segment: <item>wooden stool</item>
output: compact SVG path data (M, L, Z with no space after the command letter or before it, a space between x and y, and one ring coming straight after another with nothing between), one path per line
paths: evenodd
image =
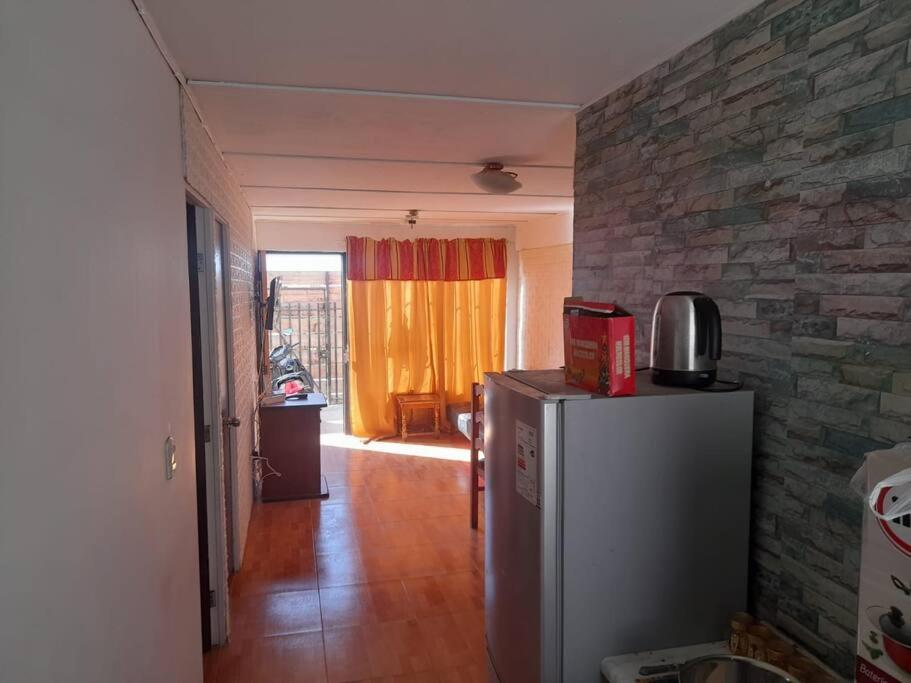
M433 431L418 434L434 434L438 439L440 435L441 409L441 402L439 394L421 393L419 394L395 394L394 397L397 405L399 433L405 442L410 435L418 435L409 431L408 426L408 421L414 410L424 408L433 410Z

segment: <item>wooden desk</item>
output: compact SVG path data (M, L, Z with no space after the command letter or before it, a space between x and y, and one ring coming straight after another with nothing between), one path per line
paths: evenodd
M432 432L426 432L426 434L434 434L438 439L440 435L441 401L438 394L422 393L420 394L395 394L394 396L397 406L399 433L405 442L410 435L416 434L409 431L408 422L412 415L414 409L431 409L433 413L434 427Z
M260 405L260 453L281 476L268 476L263 480L262 501L273 501L328 496L328 488L325 478L321 475L320 452L320 410L328 404L323 394L311 393L305 400L286 400L278 405Z

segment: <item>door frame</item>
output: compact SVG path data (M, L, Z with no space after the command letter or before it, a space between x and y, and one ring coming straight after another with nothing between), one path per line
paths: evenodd
M231 496L231 509L227 509L228 493L226 483L237 492L236 464L233 459L236 437L230 429L228 443L222 441L222 415L218 398L223 387L230 411L234 410L233 362L231 328L231 293L227 254L227 224L188 189L187 201L195 211L199 337L203 399L205 462L205 499L210 601L209 620L212 646L227 644L229 632L228 591L229 557L238 563L238 552L230 552L227 544L229 523L232 528L233 545L237 544L237 495ZM221 283L223 304L225 373L223 378L219 371L216 299L217 277L214 258L219 250L222 258Z
M228 415L219 417L232 417L237 415L235 384L233 305L231 281L231 245L229 225L215 214L214 219L214 238L218 240L222 261L221 266L223 307L225 370L226 394ZM227 437L225 448L228 457L224 459L225 471L230 487L230 532L231 546L227 548L230 572L234 573L241 569L242 553L240 546L238 493L240 486L238 467L238 441L236 428L228 427L222 431Z
M268 292L269 279L266 264L266 257L270 254L295 255L336 255L340 257L341 267L340 277L342 312L342 362L343 370L342 374L343 386L343 431L344 435L350 435L350 412L349 369L350 365L349 352L348 308L347 293L347 253L343 251L295 250L285 250L269 249L259 251L263 256L261 269L262 271L263 291ZM269 349L264 349L264 354L268 353Z
M206 420L203 402L199 400L204 391L203 378L202 345L200 335L201 318L200 314L197 245L197 208L187 200L186 207L187 233L187 265L190 308L194 441L194 459L197 517L201 631L203 653L212 649L212 639L210 554L208 522L209 518L206 475L207 467L205 454L204 427Z

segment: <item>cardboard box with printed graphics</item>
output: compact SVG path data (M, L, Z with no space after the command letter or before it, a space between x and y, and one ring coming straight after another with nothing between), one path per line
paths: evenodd
M615 304L587 301L571 297L564 300L563 324L564 333L565 378L567 383L597 393L613 396L635 395L635 321L632 315Z
M911 495L911 444L901 444L891 449L868 453L863 467L855 478L855 486L863 487L865 498L858 611L856 679L859 683L897 683L911 681L911 512L900 512L894 516L889 509Z

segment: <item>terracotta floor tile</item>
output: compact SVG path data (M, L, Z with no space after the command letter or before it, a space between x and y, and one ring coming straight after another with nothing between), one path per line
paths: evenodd
M411 499L422 496L426 496L431 489L418 479L402 480L398 477L390 476L388 480L372 480L368 487L373 502L404 500Z
M452 617L461 633L465 636L477 661L485 662L486 654L485 623L485 615L483 607L453 613Z
M331 488L330 499L293 501L254 505L242 570L231 579L232 643L205 656L205 683L258 683L262 681L384 681L404 683L472 683L486 680L483 602L483 532L468 528L468 465L463 462L323 447L323 469ZM446 437L430 445L465 444L464 439Z
M379 677L418 673L432 670L433 668L418 622L414 620L365 625L361 627L370 664L371 674L374 678Z
M261 557L248 555L243 569L231 578L231 593L234 598L257 594L294 591L312 590L318 588L316 559L310 548L307 552L290 550L286 553L270 552Z
M261 529L253 538L248 539L244 560L261 560L266 553L286 553L294 550L313 555L313 536L312 521L310 517L305 521L287 525Z
M409 600L417 618L450 613L452 607L439 581L437 576L423 576L403 579Z
M468 523L468 506L466 502L465 512L455 515L431 517L419 521L419 525L427 535L431 543L448 544L455 548L477 546L483 547L483 534L478 530L471 529Z
M365 525L357 527L356 532L358 550L363 554L368 552L382 550L399 545L392 542L385 526L382 522L372 525Z
M433 476L421 479L421 484L426 495L463 494L469 493L470 489L470 480L467 471L464 476L453 475Z
M376 524L380 521L371 501L368 499L360 501L341 504L316 507L312 511L312 523L314 532L329 528L348 527L355 527Z
M318 590L302 591L245 596L232 598L230 605L231 617L231 639L236 640L317 631L322 630Z
M461 624L454 614L443 614L419 619L418 623L427 653L431 659L434 669L438 670L472 665L478 663L484 655L483 651L479 652L476 646L477 642L473 632L463 632Z
M368 575L359 552L355 551L344 551L336 553L331 553L317 556L318 583L320 588L341 586L368 582Z
M422 617L453 613L470 609L484 609L484 582L483 575L477 571L455 573L421 577L407 578L403 581L409 600L417 617Z
M405 498L379 501L376 505L378 519L382 522L397 522L417 520L424 518L423 512L425 507L422 499L418 498L409 498Z
M427 545L432 544L432 540L423 527L410 521L400 521L396 522L385 522L381 523L383 539L383 547L405 547L419 545Z
M325 655L328 678L329 683L344 683L368 680L372 677L370 663L367 653L367 642L361 626L345 628L324 630L323 634L325 647Z
M410 468L393 468L387 467L364 473L364 484L372 491L375 489L379 490L390 487L401 486L420 481L419 475Z
M282 681L304 681L318 683L326 681L326 671L322 633L318 632L253 639L231 644L221 655L218 661L217 683L274 683Z
M459 494L444 494L446 495L414 497L395 500L385 500L376 502L376 513L381 522L390 522L427 519L460 515L467 521L469 507L467 495Z
M369 679L369 683L439 683L438 673L431 671L427 671L413 674L408 674L397 676L389 676Z
M367 472L360 470L350 471L346 469L335 471L328 471L324 469L322 474L326 477L327 483L330 487L335 486L362 486L366 484L367 480Z
M371 497L368 488L363 485L350 485L352 484L339 485L329 484L329 496L326 498L314 499L311 507L316 506L323 506L355 503L365 501L369 502Z
M469 509L468 494L445 494L436 496L425 496L400 500L381 501L376 504L376 512L381 521L386 522L432 519L440 517L452 517L457 516L461 518L466 529L471 529L467 523Z
M460 667L436 672L438 679L438 683L487 683L488 679L486 663L464 667Z
M409 574L407 567L408 558L407 553L408 548L390 548L386 549L374 549L361 554L365 573L369 581L379 581L391 579L398 579Z
M472 570L476 568L476 556L472 553L472 548L468 548L447 543L435 544L435 551L439 559L441 570L446 573L451 573Z
M274 529L286 529L293 528L297 525L307 525L311 516L311 500L295 500L291 501L270 502L255 506L251 523L255 523L262 532Z
M326 527L314 530L314 546L316 555L347 551L356 551L360 548L359 529L354 526L326 526Z
M203 683L216 683L216 669L220 652L218 648L214 648L208 652L204 653L203 659L204 675Z
M408 619L413 616L413 609L400 579L380 582L347 586L324 588L320 590L320 597L323 627L329 629Z

